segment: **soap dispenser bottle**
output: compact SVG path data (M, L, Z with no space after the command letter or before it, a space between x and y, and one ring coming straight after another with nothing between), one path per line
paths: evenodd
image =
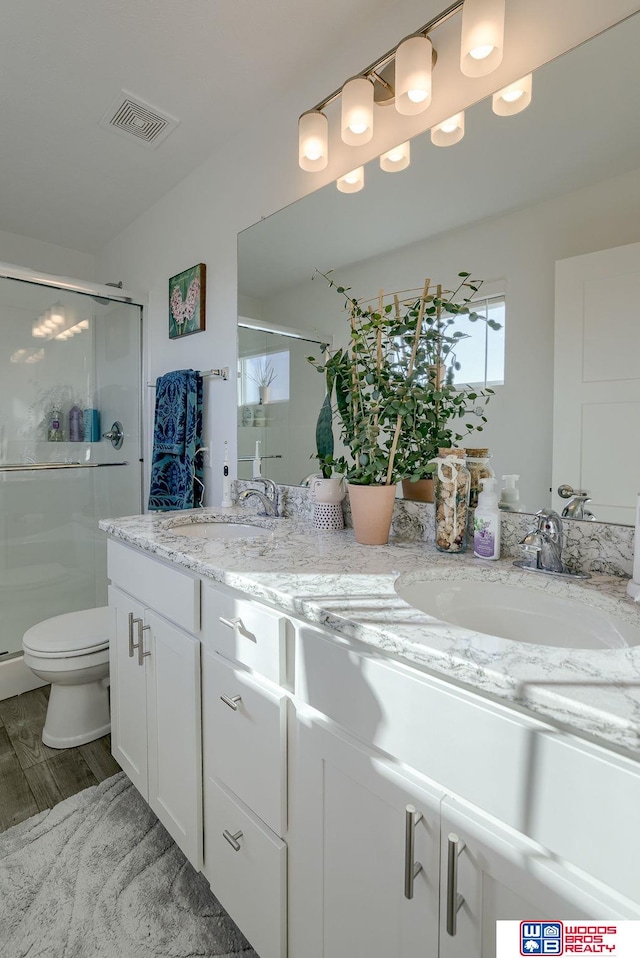
M497 479L487 477L480 480L482 487L478 500L478 505L475 511L473 522L474 535L473 544L474 556L481 558L494 560L500 558L500 513L498 505L497 486Z
M515 484L521 476L514 474L512 475L503 475L502 478L504 485L499 503L499 509L506 511L517 512L521 510L519 495L519 491Z

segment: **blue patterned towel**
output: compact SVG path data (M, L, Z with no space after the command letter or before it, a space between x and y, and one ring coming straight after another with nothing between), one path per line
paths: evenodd
M156 396L153 449L149 500L148 507L150 511L169 511L193 508L200 503L198 490L202 488L202 455L196 456L196 450L202 446L202 379L198 372L190 369L170 372L156 379Z

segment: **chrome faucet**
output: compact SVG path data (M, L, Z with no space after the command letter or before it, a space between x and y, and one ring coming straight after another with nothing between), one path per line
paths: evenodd
M558 487L557 492L560 497L569 500L564 508L562 512L562 518L589 520L593 520L597 517L586 507L591 500L587 492L583 490L574 490L569 484L563 484Z
M262 506L262 512L261 514L274 517L278 515L278 492L277 487L274 481L267 478L259 477L251 481L263 483L265 487L265 493L255 489L247 489L240 493L238 497L238 501L245 501L253 496L258 498Z
M530 568L535 568L540 571L552 573L564 573L562 558L563 539L562 522L561 518L555 511L543 509L536 513L537 521L537 527L529 531L519 543L530 560L522 563L523 567Z

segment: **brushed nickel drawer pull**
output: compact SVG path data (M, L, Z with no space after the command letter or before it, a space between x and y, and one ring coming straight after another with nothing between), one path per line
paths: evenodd
M134 625L139 625L142 620L134 617L134 612L128 612L128 651L129 657L134 657L134 650L138 648L138 644L134 643L133 631Z
M143 625L142 623L143 619L137 619L138 635L138 642L137 646L138 652L138 666L144 666L143 658L151 655L150 651L144 652L144 632L152 628L148 625Z
M412 899L414 891L414 879L422 870L422 866L420 862L414 862L415 844L415 829L417 825L423 817L422 813L417 811L413 805L407 805L405 811L405 862L404 885L404 894L407 899Z
M234 630L242 624L240 616L230 619L220 616L219 620L222 624L231 629Z
M446 921L447 933L452 937L456 935L457 929L457 914L464 901L464 897L457 892L458 876L458 859L465 847L465 843L454 833L450 833L448 837L448 862L447 885L447 908Z
M225 839L232 847L235 851L239 851L241 847L238 840L243 836L242 830L237 831L235 834L231 834L226 828L222 834Z
M240 695L236 695L232 697L230 697L224 694L220 694L220 699L228 706L233 710L237 712L239 704L242 700Z

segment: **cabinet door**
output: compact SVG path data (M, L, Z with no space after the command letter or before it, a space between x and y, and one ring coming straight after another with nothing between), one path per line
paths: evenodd
M147 609L145 617L144 647L147 678L147 708L149 775L149 804L196 869L200 869L202 862L202 788L201 753L200 642Z
M621 899L617 902L614 894L560 860L554 860L544 848L472 807L447 797L442 804L441 835L440 958L496 958L496 920L526 921L531 920L596 919L626 917Z
M404 775L400 767L317 721L298 717L292 785L293 837L290 848L290 958L390 958L412 958L437 955L438 939L439 801L442 794L422 780ZM414 878L417 862L422 866Z
M143 607L133 599L113 587L109 587L109 604L112 610L112 626L110 638L110 693L112 753L117 762L146 800L148 796L146 687L145 668L140 665L136 648L144 614Z

